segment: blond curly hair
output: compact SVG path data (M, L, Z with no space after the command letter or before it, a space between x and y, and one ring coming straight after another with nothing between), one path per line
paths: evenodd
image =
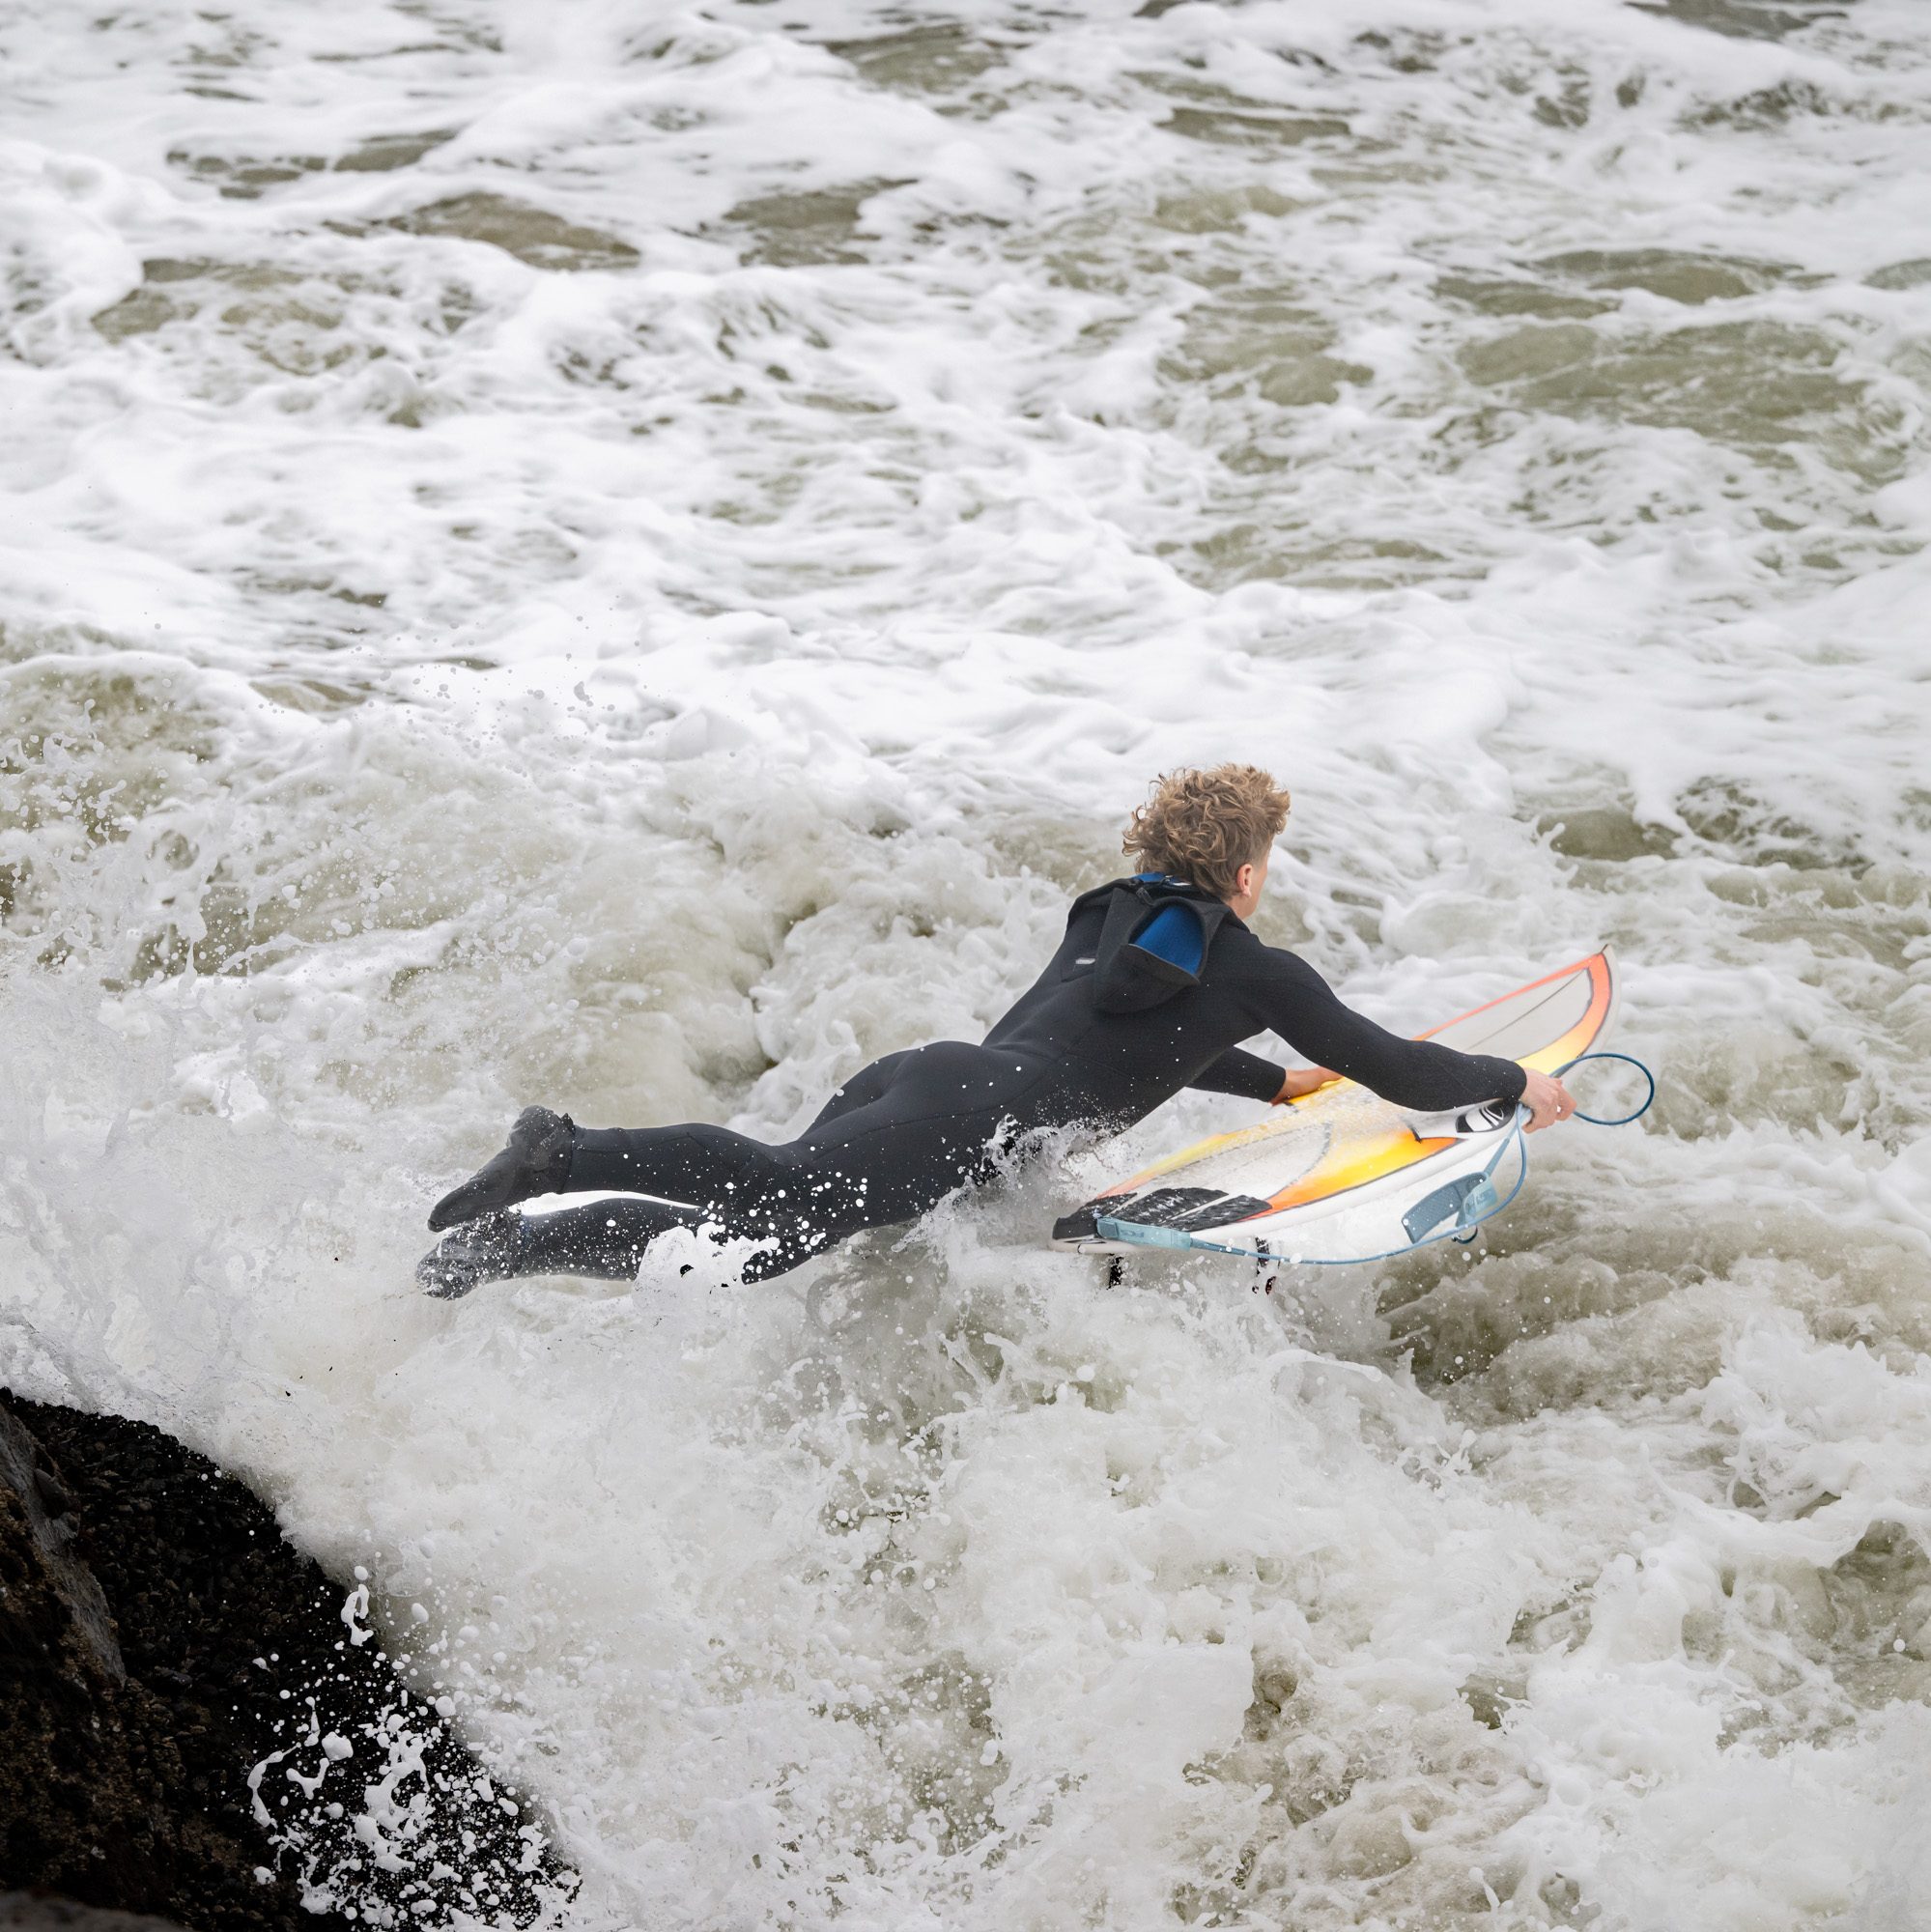
M1228 763L1207 770L1180 769L1155 779L1148 803L1134 810L1122 839L1122 851L1140 858L1147 868L1187 880L1222 898L1232 897L1240 867L1261 862L1286 824L1292 798L1267 773L1250 765Z

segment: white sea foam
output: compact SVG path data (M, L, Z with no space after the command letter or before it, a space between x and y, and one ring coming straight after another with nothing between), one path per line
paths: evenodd
M1931 1649L1931 1016L1925 653L1931 205L1921 190L1931 38L1904 0L1608 0L894 9L846 0L671 7L250 3L226 14L17 7L0 27L0 908L6 926L0 1378L163 1422L262 1483L305 1546L374 1574L373 1615L556 1827L585 1926L1680 1926L1918 1925ZM1628 967L1624 1037L1662 1076L1644 1129L1542 1136L1530 1191L1479 1247L1254 1291L1245 1275L1149 1262L1117 1293L1039 1237L1083 1188L1239 1108L1208 1098L755 1290L680 1235L628 1292L546 1280L431 1303L411 1283L424 1207L537 1098L597 1122L709 1119L780 1135L873 1053L980 1029L1027 980L1153 770L1233 754L1271 764L1299 799L1261 922L1388 1023L1422 1027L1608 939Z

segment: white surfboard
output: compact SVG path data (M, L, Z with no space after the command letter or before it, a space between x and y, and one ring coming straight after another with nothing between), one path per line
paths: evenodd
M1078 1252L1124 1256L1150 1247L1197 1249L1296 1262L1330 1264L1379 1259L1470 1229L1505 1203L1511 1158L1520 1159L1515 1106L1501 1102L1429 1116L1397 1107L1350 1081L1338 1081L1286 1106L1267 1122L1198 1143L1110 1187L1054 1226L1054 1242ZM1463 1051L1497 1055L1548 1073L1603 1044L1614 1016L1617 981L1606 949L1563 968L1420 1036Z

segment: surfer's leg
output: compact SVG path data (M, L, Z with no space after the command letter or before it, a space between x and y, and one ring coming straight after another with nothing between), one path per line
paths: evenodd
M742 1267L746 1281L761 1281L788 1271L862 1230L911 1221L958 1186L988 1172L1000 1120L991 1113L918 1115L931 1097L903 1080L890 1081L878 1098L844 1112L792 1143L772 1147L708 1124L643 1130L580 1130L572 1188L634 1189L666 1199L724 1236L761 1243Z
M721 1127L703 1124L642 1130L580 1130L571 1187L639 1191L683 1207L691 1218L716 1227L724 1236L770 1244L746 1264L746 1279L761 1279L787 1269L875 1220L867 1211L864 1172L843 1172L819 1150L801 1141L773 1147Z
M486 1282L544 1274L561 1274L611 1280L634 1280L650 1239L672 1227L692 1225L690 1214L663 1204L634 1199L598 1202L534 1216L504 1208L476 1217L448 1236L416 1265L417 1280L430 1293L446 1298L458 1297Z
M698 1217L667 1204L641 1200L619 1199L595 1202L548 1213L524 1215L525 1233L522 1273L547 1272L611 1279L635 1279L648 1242L672 1228L696 1226Z
M518 1117L504 1150L435 1206L428 1222L437 1232L547 1193L622 1190L664 1196L725 1215L735 1203L781 1182L771 1148L723 1128L700 1124L651 1129L579 1129L568 1117L533 1106Z
M860 1231L912 1222L955 1190L989 1178L1009 1136L1011 1119L1001 1104L949 1112L963 1092L983 1091L982 1067L955 1063L977 1049L960 1048L956 1055L928 1048L904 1056L875 1099L833 1113L829 1108L799 1140L772 1151L784 1162L786 1184L782 1197L767 1196L751 1216L747 1231L766 1238L772 1245L747 1262L745 1279L767 1280Z
M488 1214L473 1242L440 1249L422 1264L425 1285L440 1293L463 1293L477 1280L552 1270L634 1275L642 1241L670 1225L714 1225L723 1235L766 1244L743 1268L748 1281L782 1273L863 1229L912 1221L958 1186L987 1174L1008 1113L988 1092L999 1086L1005 1059L951 1041L874 1062L844 1085L799 1141L774 1147L709 1123L644 1129L583 1129L548 1115L570 1131L567 1167L537 1170L512 1147L437 1210L462 1206L487 1182L524 1186L514 1201L544 1191L630 1193L654 1197L640 1204L599 1203L541 1218ZM560 1223L550 1248L531 1249L539 1224ZM433 1289L440 1271L469 1278L462 1287ZM544 1187L523 1184L539 1172Z
M785 1151L720 1126L699 1123L642 1129L578 1129L568 1182L568 1191L633 1191L702 1209L714 1219L727 1222L746 1205L783 1187L786 1173Z
M568 1161L539 1168L517 1143L439 1206L432 1226L465 1223L418 1265L418 1278L431 1293L458 1296L484 1281L549 1271L632 1279L647 1240L670 1226L713 1225L724 1235L771 1244L746 1272L753 1280L789 1268L865 1224L862 1190L852 1191L837 1177L798 1172L791 1147L772 1147L721 1127L699 1123L649 1129L579 1129L559 1116L545 1116L569 1129ZM583 1207L525 1217L499 1204L555 1191L645 1195L654 1199L586 1203ZM520 1131L540 1110L531 1109L518 1124Z

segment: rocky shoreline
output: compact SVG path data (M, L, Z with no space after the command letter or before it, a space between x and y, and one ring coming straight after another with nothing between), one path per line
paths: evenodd
M521 1800L492 1777L434 1708L415 1695L351 1608L357 1585L337 1581L283 1540L270 1509L238 1481L150 1425L0 1395L0 1889L50 1893L95 1908L154 1915L200 1932L469 1922L526 1926L571 1884Z

